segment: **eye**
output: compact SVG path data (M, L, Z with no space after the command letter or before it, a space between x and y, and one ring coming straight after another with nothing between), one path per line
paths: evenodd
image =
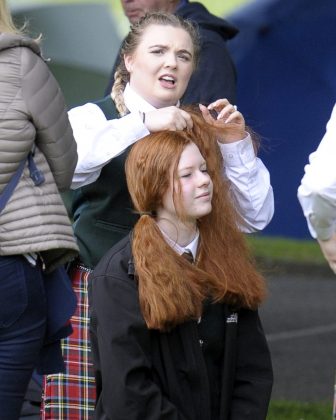
M202 167L201 172L206 173L208 173L208 169L207 168L203 168Z
M191 59L189 55L184 53L180 53L179 55L178 53L178 56L182 61L189 62Z
M187 173L180 175L180 178L187 178L191 176L191 173Z
M150 53L156 55L161 55L165 52L164 51L163 49L153 49L155 50L151 50Z

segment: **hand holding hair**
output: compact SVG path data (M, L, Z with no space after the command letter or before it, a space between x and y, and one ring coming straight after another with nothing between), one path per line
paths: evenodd
M238 111L236 106L231 104L227 99L219 99L212 103L207 107L199 103L199 107L202 113L203 117L208 124L220 129L225 127L230 123L230 130L218 140L223 143L230 143L244 139L246 137L245 122L243 115ZM214 113L217 116L213 116Z
M193 122L191 116L185 111L175 106L169 106L151 111L146 113L145 120L144 124L150 132L155 132L165 130L174 131L178 131L190 128L193 126Z

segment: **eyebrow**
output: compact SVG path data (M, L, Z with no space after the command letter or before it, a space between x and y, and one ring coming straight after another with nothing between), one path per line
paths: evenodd
M163 44L157 44L153 45L151 45L147 48L168 48L168 46ZM178 52L187 54L191 57L192 57L192 53L189 51L185 49L180 49L182 50L178 50Z
M194 168L195 166L196 165L192 165L187 167L183 167L180 169L178 169L178 172L185 170L189 170ZM204 161L198 166L201 167L205 165L206 167L206 161Z

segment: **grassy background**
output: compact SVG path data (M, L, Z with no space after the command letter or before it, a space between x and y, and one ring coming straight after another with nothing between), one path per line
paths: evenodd
M327 264L325 261L318 244L315 240L296 240L288 238L278 237L269 237L256 234L247 235L247 240L251 250L256 257L268 261L305 264L314 265L322 265Z
M266 420L330 420L335 417L332 416L332 410L333 410L331 402L312 403L308 403L289 401L272 401L270 407L269 412Z

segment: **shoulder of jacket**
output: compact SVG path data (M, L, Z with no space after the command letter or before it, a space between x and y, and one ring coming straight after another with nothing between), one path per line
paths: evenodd
M41 50L39 44L34 40L26 36L18 34L6 33L0 33L0 51L11 48L26 48L36 54L41 56Z

